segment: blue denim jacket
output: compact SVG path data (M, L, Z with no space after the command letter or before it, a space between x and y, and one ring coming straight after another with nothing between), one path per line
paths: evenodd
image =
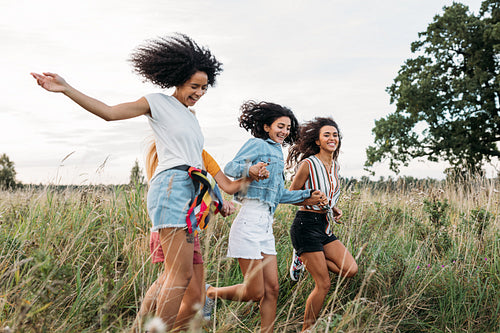
M240 149L234 159L227 164L224 169L224 173L229 176L236 178L240 178L248 175L248 170L250 166L260 162L268 163L267 169L270 175L267 179L251 182L245 194L238 193L234 194L237 199L246 198L253 199L257 199L270 205L272 215L279 203L298 203L310 197L310 190L304 190L290 191L284 188L284 164L282 148L280 144L270 139L251 138Z

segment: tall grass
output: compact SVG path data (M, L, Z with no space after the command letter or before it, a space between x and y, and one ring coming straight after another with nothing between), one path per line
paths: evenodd
M360 269L357 276L351 279L343 279L331 274L332 287L313 332L500 332L500 234L498 185L487 178L461 184L436 184L432 187L404 190L384 190L367 188L345 189L339 203L344 215L344 225L335 225L334 232L356 258ZM149 222L146 209L144 188L119 187L112 191L100 187L61 191L48 187L42 190L25 189L14 192L0 192L0 331L10 329L17 332L120 332L130 328L144 293L157 276L159 267L150 263L149 254ZM297 207L281 205L275 214L275 235L277 243L280 290L276 332L295 332L300 330L306 298L315 285L307 274L296 285L287 277L291 257L291 247L288 231ZM227 240L233 216L225 218L216 217L201 236L207 281L214 285L223 286L242 282L242 277L236 260L226 258ZM218 301L214 320L205 327L206 331L229 332L256 332L260 326L258 304Z

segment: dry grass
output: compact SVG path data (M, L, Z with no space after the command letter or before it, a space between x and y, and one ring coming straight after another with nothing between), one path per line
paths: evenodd
M480 179L461 184L444 184L407 190L374 190L367 188L346 189L339 204L344 213L344 225L335 227L335 233L357 258L360 269L356 277L345 281L332 274L332 288L314 332L497 332L500 325L500 279L499 186L490 180ZM144 188L116 188L112 190L97 187L80 190L57 191L50 188L0 193L0 331L7 326L21 332L123 331L130 327L143 295L159 271L149 261L149 223L146 211ZM300 330L305 300L314 286L309 276L293 285L288 278L291 248L288 232L296 207L283 205L277 209L275 222L280 282L280 292L276 332L295 332ZM225 258L228 233L233 217L214 219L202 238L208 283L222 286L242 282L242 277L236 260ZM206 326L207 331L228 332L256 332L260 324L257 304L219 301L214 321Z

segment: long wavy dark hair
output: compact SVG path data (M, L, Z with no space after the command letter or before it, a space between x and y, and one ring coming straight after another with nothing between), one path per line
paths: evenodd
M337 160L341 145L341 137L339 128L336 122L330 117L317 117L312 120L301 125L299 131L299 136L295 144L289 148L287 160L287 165L289 168L308 157L319 153L320 148L316 143L319 138L321 128L325 126L332 126L336 128L339 134L339 144L333 155L333 161Z
M144 44L139 46L133 51L129 60L133 65L135 72L143 77L148 81L162 88L167 88L180 86L184 83L194 74L198 71L206 72L208 79L208 85L212 87L215 83L215 79L222 71L222 65L211 53L209 49L200 46L186 35L178 33L172 36L162 37L157 39L147 40Z
M298 128L298 122L292 111L288 108L274 103L264 102L247 101L240 107L241 113L239 120L239 126L250 132L254 137L264 139L270 138L268 134L264 129L265 124L269 126L277 119L284 116L289 118L291 123L290 129L290 133L284 141L284 145L289 144L293 144L296 140Z

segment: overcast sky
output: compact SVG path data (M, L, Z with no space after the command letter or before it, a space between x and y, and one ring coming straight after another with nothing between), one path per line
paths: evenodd
M202 45L207 46L224 65L224 70L217 83L197 104L195 109L205 137L206 148L223 167L250 136L237 123L240 104L249 99L270 101L290 107L301 122L317 116L332 116L339 124L343 137L340 159L342 176L358 178L369 173L363 171L366 148L373 143L372 129L374 121L394 111L385 88L391 84L404 60L411 57L410 45L442 9L453 1L438 0L320 1L254 1L231 0L223 1L158 0L138 1L93 0L79 1L0 0L1 89L0 110L0 153L6 153L15 164L18 179L24 183L94 184L99 183L126 183L135 159L143 166L144 149L151 133L145 117L115 122L106 122L82 109L63 95L46 92L38 86L28 73L47 71L57 72L78 89L110 105L135 100L149 93L162 91L134 74L128 61L131 51L145 40L177 32L185 33ZM416 162L401 171L404 176L443 178L444 164ZM376 177L393 175L385 164L375 167ZM480 9L480 0L464 0L475 14Z

